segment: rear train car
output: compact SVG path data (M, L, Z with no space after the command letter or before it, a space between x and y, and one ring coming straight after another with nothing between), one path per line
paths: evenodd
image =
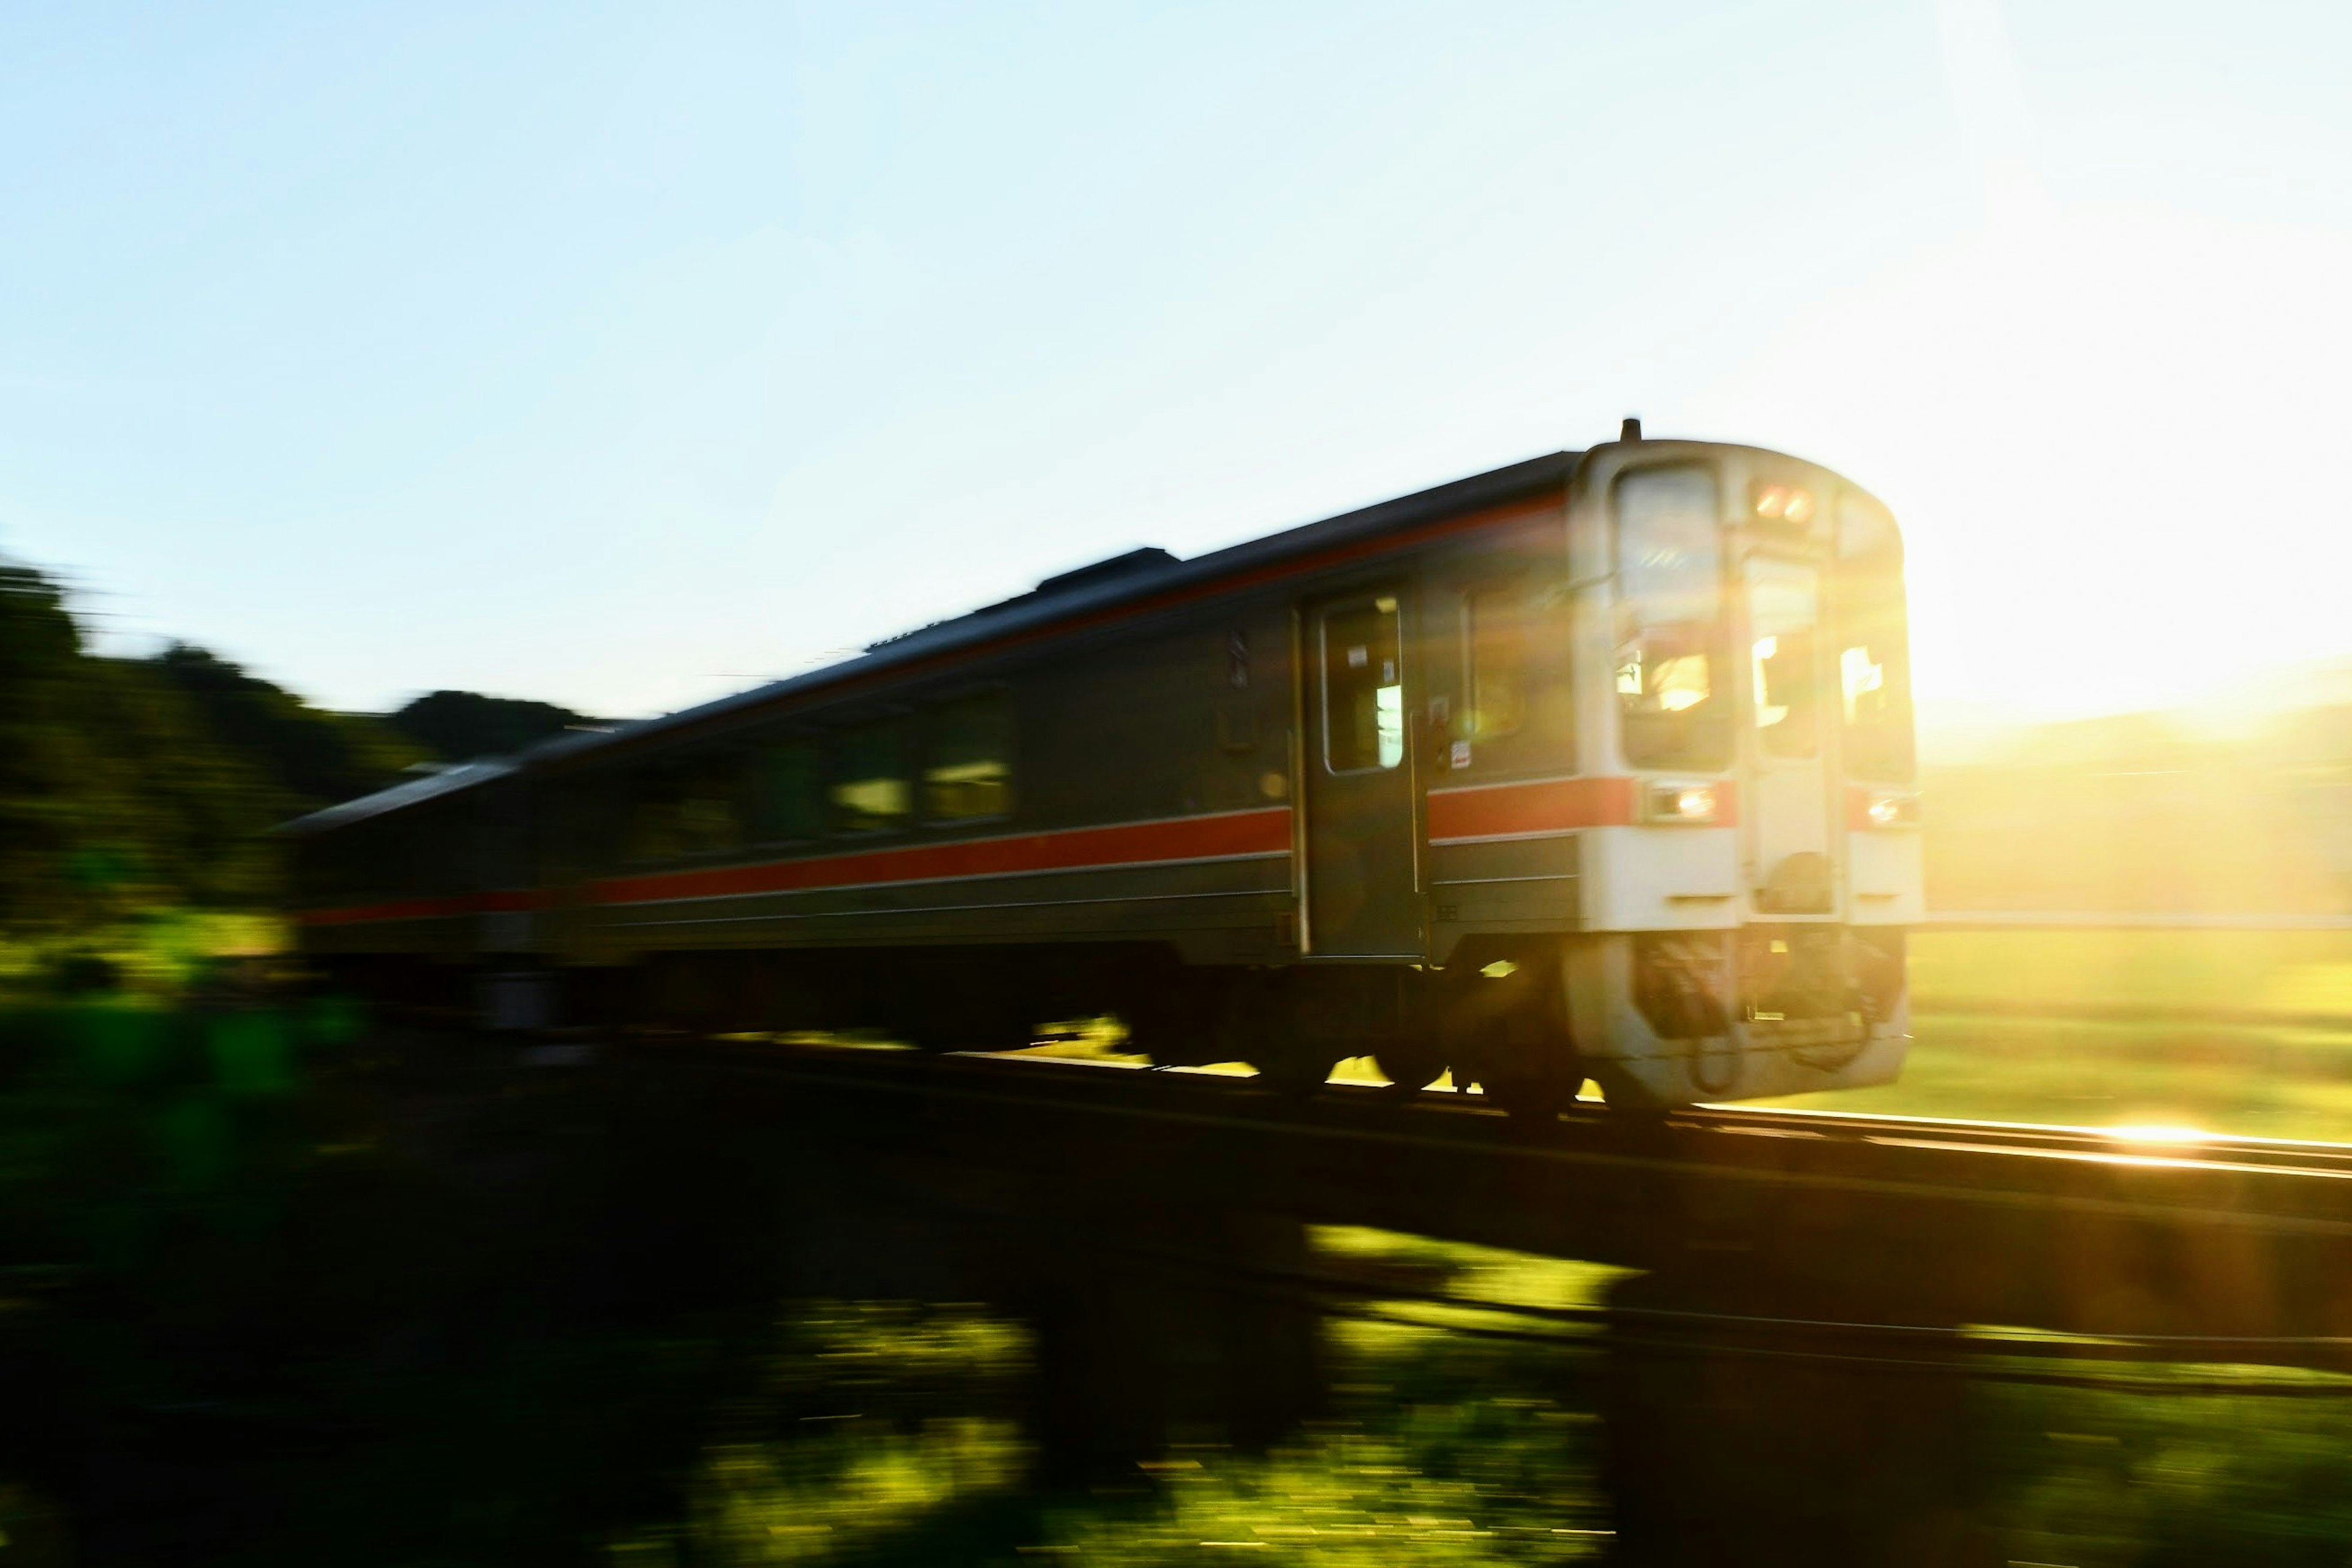
M291 824L305 950L319 965L381 994L473 1006L510 1026L565 1017L719 1033L873 1027L929 1048L1018 1047L1055 1022L1116 1013L1139 1049L1167 1064L1242 1060L1303 1088L1343 1058L1370 1054L1400 1083L1475 1082L1515 1109L1550 1110L1595 1079L1614 1103L1669 1105L1857 1086L1895 1077L1906 1049L1905 931L1922 910L1899 532L1884 505L1828 469L1755 447L1637 438L1533 460L1188 561L1143 549L1045 582L1023 596L879 644L856 659L683 712L415 781Z

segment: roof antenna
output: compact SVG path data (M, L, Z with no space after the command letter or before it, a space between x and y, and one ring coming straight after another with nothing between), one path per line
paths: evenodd
M1643 438L1642 425L1639 416L1626 416L1622 423L1620 440L1626 443L1639 443Z

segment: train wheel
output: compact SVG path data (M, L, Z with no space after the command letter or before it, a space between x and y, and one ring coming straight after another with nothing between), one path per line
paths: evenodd
M1269 1055L1269 1059L1251 1063L1269 1087L1286 1098L1304 1098L1322 1089L1340 1058L1321 1049L1295 1047Z
M1399 1044L1383 1047L1375 1053L1373 1059L1380 1071L1401 1094L1412 1095L1431 1086L1447 1070L1444 1053L1430 1044Z
M1537 1073L1507 1073L1481 1079L1481 1088L1486 1098L1514 1119L1542 1121L1554 1119L1574 1100L1579 1082L1564 1077Z

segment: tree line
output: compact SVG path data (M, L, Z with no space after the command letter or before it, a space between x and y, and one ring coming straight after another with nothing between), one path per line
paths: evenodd
M58 583L33 568L0 560L0 937L75 931L148 908L270 909L283 895L280 846L267 830L305 812L383 787L417 766L511 752L592 720L556 705L444 689L383 717L327 711L206 650L179 642L147 658L110 658L92 652ZM2021 730L2000 756L1928 770L1923 778L1929 906L1939 909L2342 912L2352 908L2352 705L2320 699L2236 738L2200 737L2156 715L2123 716Z
M436 690L384 717L328 711L205 649L177 642L149 658L114 658L94 652L58 582L33 567L0 561L0 933L33 935L87 928L140 910L173 905L238 910L273 907L283 892L281 853L267 830L305 812L383 787L415 767L516 751L568 728L596 722L556 705Z

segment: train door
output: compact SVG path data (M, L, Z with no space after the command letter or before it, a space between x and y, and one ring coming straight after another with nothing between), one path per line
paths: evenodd
M1406 721L1404 639L1399 596L1395 590L1375 590L1309 605L1305 613L1303 805L1307 950L1317 956L1420 957L1423 949L1410 734Z
M1748 797L1742 805L1748 879L1759 915L1827 915L1834 912L1835 894L1832 836L1833 795L1825 735L1827 714L1822 697L1821 574L1811 563L1751 554L1744 570L1750 707Z

